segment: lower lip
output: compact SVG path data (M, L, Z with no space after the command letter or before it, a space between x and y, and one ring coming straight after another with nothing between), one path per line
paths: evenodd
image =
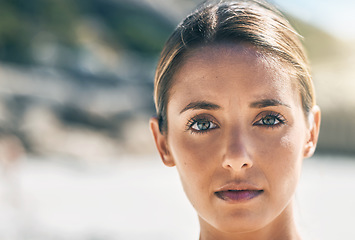
M235 191L229 190L231 191L225 191L215 192L215 195L219 198L225 201L230 202L242 202L250 200L255 198L259 196L263 193L263 190L241 190Z

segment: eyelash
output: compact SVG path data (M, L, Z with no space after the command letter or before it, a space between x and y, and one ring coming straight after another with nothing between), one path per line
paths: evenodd
M196 134L201 134L206 133L214 129L219 128L218 124L214 121L207 117L201 116L196 116L192 118L191 118L186 125L186 129L187 131L191 131L191 133ZM202 123L202 122L210 124L208 129L204 130L199 130L193 129L193 126L198 123ZM212 126L212 128L210 128L211 124Z
M253 123L254 126L259 126L267 128L271 128L280 127L288 122L286 120L284 117L284 116L279 113L273 112L262 112L262 113L258 115L261 115L256 122ZM270 117L276 122L277 120L277 123L275 124L265 124L265 120Z
M219 128L219 125L208 117L200 116L195 116L189 120L186 125L186 131L191 131L191 133L196 134L201 134L206 133L214 129ZM279 113L273 112L262 112L257 116L258 120L253 123L253 126L258 126L266 128L273 128L280 127L285 124L287 123L287 121L284 117L284 116ZM193 126L198 123L207 123L209 124L208 129L204 130L197 130L193 128ZM264 121L268 118L272 118L270 119L276 122L276 124L265 124L265 122ZM211 127L212 124L212 129Z

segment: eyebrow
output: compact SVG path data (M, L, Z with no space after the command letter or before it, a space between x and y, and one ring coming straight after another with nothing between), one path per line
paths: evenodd
M280 101L281 100L273 99L262 99L262 100L254 102L253 101L250 105L251 108L264 108L272 106L285 106L289 108L291 108L290 105L287 104Z
M181 114L186 111L192 109L198 109L213 110L217 110L221 108L220 106L210 102L204 101L195 101L190 103L184 108L180 111L180 115Z

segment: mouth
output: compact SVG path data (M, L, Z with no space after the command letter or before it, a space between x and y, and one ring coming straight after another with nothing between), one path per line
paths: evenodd
M224 190L226 191L221 191L215 192L215 195L220 199L229 202L242 202L250 200L257 197L263 193L265 191L261 190Z

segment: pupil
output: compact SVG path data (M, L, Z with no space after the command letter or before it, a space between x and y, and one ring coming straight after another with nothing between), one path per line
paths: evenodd
M199 130L205 130L209 129L210 125L210 122L204 121L206 122L199 122L198 125Z
M263 123L267 125L274 125L275 123L275 118L273 117L265 117L267 118L263 119Z

